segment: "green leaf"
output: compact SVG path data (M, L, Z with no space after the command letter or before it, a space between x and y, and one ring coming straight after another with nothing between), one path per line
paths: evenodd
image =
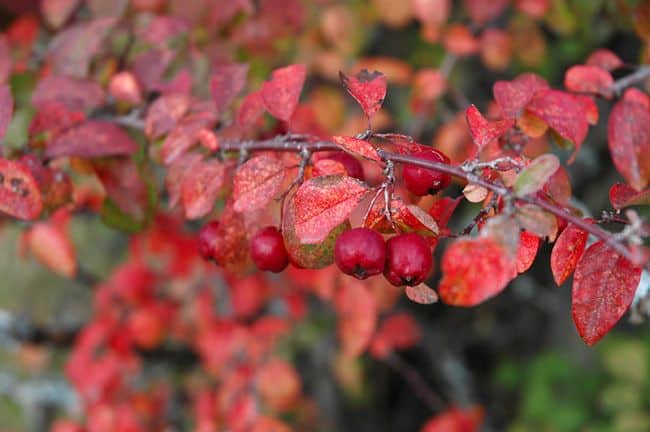
M554 154L545 154L538 157L529 164L525 169L520 172L515 180L514 187L515 193L519 196L523 196L531 194L541 190L550 177L556 172L560 165L559 160Z

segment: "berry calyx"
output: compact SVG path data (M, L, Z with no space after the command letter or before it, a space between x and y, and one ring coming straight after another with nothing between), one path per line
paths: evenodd
M254 236L251 241L251 257L257 268L264 271L268 271L276 273L283 271L289 263L289 259L282 235L275 227L270 226L260 229Z
M203 226L199 231L198 242L198 251L201 257L206 260L215 260L215 253L217 244L219 221L212 221Z
M419 196L423 196L429 194L434 194L448 186L451 182L451 176L445 173L409 164L404 164L402 176L407 189L412 193ZM412 156L431 161L449 164L450 160L445 154L432 148L431 150L414 153Z
M386 262L384 272L386 279L392 284L396 286L415 286L425 281L432 269L433 265L431 250L427 242L420 235L413 233L401 234L390 238L386 243Z
M362 165L356 158L352 156L347 153L341 151L339 152L333 152L328 154L326 158L336 161L342 164L348 173L349 176L364 181L365 177Z
M334 254L335 261L339 269L344 273L355 277L362 280L374 275L380 274L384 270L386 255L386 246L383 237L376 231L366 228L355 228L344 232L338 238L335 245Z

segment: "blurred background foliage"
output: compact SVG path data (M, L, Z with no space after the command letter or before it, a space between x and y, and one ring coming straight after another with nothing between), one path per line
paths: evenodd
M406 358L419 369L436 390L457 402L477 402L486 408L486 430L532 431L650 431L650 330L646 323L636 327L624 322L596 348L584 347L571 321L569 285L556 288L549 271L550 245L544 245L532 270L515 281L502 295L474 309L455 309L443 305L421 306L401 299L398 308L415 313L425 334L419 347L406 353ZM386 106L391 131L412 131L416 122L424 122L419 135L422 142L434 142L441 127L455 118L454 94L441 98L425 119L418 119L409 108L412 71L426 67L438 68L446 57L443 45L424 40L421 27L403 7L406 2L385 0L349 1L305 1L310 13L306 34L275 40L271 56L252 50L241 50L239 60L251 63L250 77L255 82L263 82L275 66L303 58L324 55L305 97L320 101L332 111L327 123L338 130L351 129L342 106L348 102L331 75L331 70L348 69L360 63L386 72L390 81ZM491 83L529 70L544 76L554 87L561 87L566 68L581 63L597 48L609 48L631 66L648 62L648 49L635 32L631 11L637 0L550 0L549 10L540 21L510 9L490 24L508 30L512 37L512 59L504 68L487 68L480 56L458 59L449 78L462 97L484 109L491 98ZM335 324L326 308L316 304L306 322L283 347L301 372L307 389L329 413L336 412L346 420L345 430L417 430L429 413L388 366L362 359L335 367L324 363L317 348L334 344ZM92 294L87 286L54 275L29 257L21 258L19 226L0 229L0 310L31 322L63 329L82 323L89 316ZM0 339L0 431L22 430L39 423L28 410L35 394L47 402L53 396L65 398L64 406L74 407L74 395L66 396L62 373L65 351ZM608 156L605 125L592 128L575 164L568 169L577 199L588 209L608 209L607 187L618 178ZM71 230L83 272L102 279L123 259L128 235L105 226L95 217L74 218ZM22 145L31 113L26 105L36 77L28 72L11 82L19 107L6 140L8 145ZM34 12L37 1L0 0L2 23L8 26L18 13ZM328 65L320 37L336 54L334 65ZM467 18L461 8L455 7L449 22L465 22ZM318 373L322 367L335 369L333 376ZM606 118L607 104L601 104L601 119ZM468 205L465 214L470 218L476 209ZM461 219L454 228L463 227L466 221Z

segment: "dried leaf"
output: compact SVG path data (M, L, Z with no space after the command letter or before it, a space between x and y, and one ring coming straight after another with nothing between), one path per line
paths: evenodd
M610 73L606 70L596 66L591 66L575 65L567 70L565 74L564 85L569 91L597 94L609 99L612 95L612 88L614 81Z
M535 193L543 188L550 178L553 176L560 166L559 158L552 154L548 153L540 156L535 159L517 175L513 186L515 193L519 196L523 196Z
M238 168L233 180L233 197L234 203L233 207L235 211L240 212L251 211L261 209L267 206L272 199L279 193L284 182L286 169L283 163L276 157L272 155L260 155L249 160Z
M344 176L324 176L310 179L303 183L295 193L295 229L298 239L303 243L318 243L324 240L333 228L346 221L368 190L365 184L353 178Z
M347 75L339 71L339 77L342 84L346 90L359 104L367 117L370 118L380 109L386 96L387 84L386 76L379 71L370 72L364 69L355 75Z
M611 250L604 241L599 241L590 246L585 252L576 269L573 283L572 296L572 316L578 332L587 345L593 345L608 333L626 312L632 302L641 277L641 269Z
M348 136L333 136L331 139L345 151L353 155L363 157L378 162L382 162L374 146L367 141Z
M45 156L49 159L66 156L75 156L87 158L122 155L130 155L137 151L138 145L126 132L115 124L104 121L94 120L90 120L61 134L48 144L45 151Z
M610 202L615 209L619 210L628 206L643 205L650 205L650 189L646 189L638 192L626 184L618 183L610 187L609 196Z
M225 172L223 163L215 159L195 162L184 175L181 193L183 206L186 218L191 219L198 219L208 214L213 209L217 197L225 180Z
M642 105L625 101L619 101L614 106L610 114L608 125L608 136L610 153L615 166L631 187L638 191L647 187L650 181L650 111Z
M494 140L500 137L514 125L514 120L510 119L506 119L493 122L489 122L474 105L470 105L466 111L466 118L473 141L478 147L479 151L485 146Z
M43 205L41 194L37 182L27 167L21 163L0 158L0 211L18 219L29 220L35 219L40 215Z
M585 231L570 223L558 237L553 247L550 260L552 273L556 283L559 287L572 274L583 254L589 234Z
M264 105L269 113L278 119L287 122L290 120L298 104L301 91L303 87L306 77L306 66L301 64L296 64L274 70L272 74L271 79L265 82L261 90L261 94Z
M518 206L515 215L516 219L521 228L530 232L542 238L547 237L551 242L556 238L558 229L557 218L553 215L532 204L524 204L526 205Z
M432 304L438 302L438 294L431 288L424 283L422 283L415 286L406 286L405 290L406 296L412 301L416 303L423 304Z
M463 194L467 200L474 203L478 203L484 201L488 194L488 190L484 187L475 184L469 183L463 189Z
M476 239L462 239L458 240L448 247L443 256L441 267L443 275L438 290L440 297L445 303L457 306L474 306L501 292L516 274L516 267L514 261L499 243L488 237L484 237Z

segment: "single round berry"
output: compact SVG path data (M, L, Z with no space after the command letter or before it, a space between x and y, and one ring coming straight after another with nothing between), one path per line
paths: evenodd
M404 164L402 175L407 189L412 193L419 196L423 196L429 194L434 194L448 186L451 182L451 176L445 173L409 164ZM432 150L419 152L412 155L412 156L431 161L449 164L450 160L445 154L435 149L430 149Z
M256 233L251 242L251 257L258 269L265 271L270 271L276 273L280 272L286 268L289 262L288 256L281 233L273 225L262 229Z
M201 257L207 260L215 260L214 256L217 244L219 221L212 221L203 226L199 232L198 241L198 251Z
M336 161L342 164L348 173L349 176L364 181L365 177L362 165L356 158L352 156L347 153L341 151L339 152L333 152L328 154L326 158Z
M335 245L334 256L336 264L343 273L354 276L358 279L366 279L367 277L379 274L383 271L386 257L386 246L383 237L375 231L367 228L356 228L344 232L338 238Z
M431 250L428 244L420 235L413 233L408 233L395 236L390 238L386 243L386 263L384 271L384 275L389 282L396 286L408 285L413 286L417 285L425 281L432 269L433 263Z

